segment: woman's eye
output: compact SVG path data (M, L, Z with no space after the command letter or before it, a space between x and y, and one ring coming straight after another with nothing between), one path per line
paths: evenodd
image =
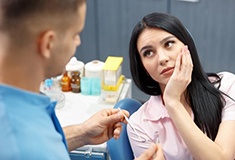
M144 57L150 57L153 53L153 51L149 50L148 50L143 53Z
M172 41L167 41L165 44L166 48L168 48L172 47L172 45L176 42Z

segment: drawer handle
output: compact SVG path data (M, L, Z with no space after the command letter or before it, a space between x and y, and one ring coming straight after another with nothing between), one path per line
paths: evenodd
M104 158L104 156L105 158L104 153L96 152L92 152L92 147L89 147L88 149L84 151L74 150L70 152L70 153L82 155L86 158L96 157L99 158Z
M92 148L90 146L84 153L84 155L86 158L90 158L92 155Z

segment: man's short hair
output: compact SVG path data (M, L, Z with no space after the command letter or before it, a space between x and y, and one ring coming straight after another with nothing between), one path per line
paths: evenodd
M78 8L79 3L86 1L84 0L0 0L0 32L4 32L2 33L11 35L7 37L13 37L17 39L14 39L20 41L24 37L33 33L37 28L48 27L57 27L63 30L63 27L72 23L71 19L76 12ZM50 29L52 28L47 28Z
M81 0L0 0L1 20L4 24L10 21L12 22L16 21L22 21L23 19L30 18L36 16L41 16L44 18L48 18L42 16L61 16L65 15L65 16L70 13L74 13L77 9L79 1L83 1Z

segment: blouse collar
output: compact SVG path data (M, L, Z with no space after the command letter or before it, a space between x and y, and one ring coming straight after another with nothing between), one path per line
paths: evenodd
M162 119L164 118L168 118L170 117L166 108L163 103L161 96L151 96L149 100L144 104L143 105L144 109L145 107L144 115L144 119L152 121L156 121L162 118Z

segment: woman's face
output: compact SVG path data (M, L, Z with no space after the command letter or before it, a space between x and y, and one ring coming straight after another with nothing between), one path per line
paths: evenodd
M140 55L141 60L145 68L149 74L154 80L158 82L161 88L165 86L167 83L174 70L175 64L177 57L182 51L184 44L178 39L173 35L161 29L157 28L147 28L142 31L137 41L137 48Z

